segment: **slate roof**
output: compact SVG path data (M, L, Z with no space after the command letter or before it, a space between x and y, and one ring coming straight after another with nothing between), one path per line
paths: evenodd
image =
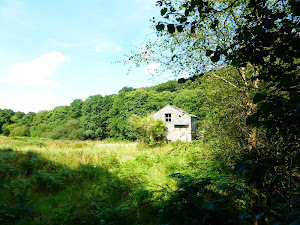
M182 113L190 115L192 117L193 117L197 118L198 117L194 115L189 113L178 107L177 107L169 104L165 106L159 110L157 111L160 111L169 106L170 107L171 107Z

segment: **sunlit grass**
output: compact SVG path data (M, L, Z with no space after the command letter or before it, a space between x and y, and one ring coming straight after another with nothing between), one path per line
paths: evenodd
M0 202L0 207L4 207L3 211L15 216L11 220L18 224L74 224L74 221L79 220L86 224L93 224L98 219L118 221L111 224L119 224L121 219L123 224L156 224L152 214L157 211L160 200L169 198L168 193L176 188L177 180L168 176L173 173L181 173L191 177L203 177L210 173L211 161L208 147L204 144L196 143L175 143L151 148L141 144L129 142L83 141L69 141L32 138L11 138L0 136L0 168L3 179L3 188L0 193L3 198ZM19 193L25 195L26 203L20 201ZM24 214L24 205L32 211ZM132 218L127 221L123 218Z

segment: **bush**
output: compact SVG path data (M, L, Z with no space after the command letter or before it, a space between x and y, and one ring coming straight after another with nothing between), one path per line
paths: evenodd
M188 180L180 174L176 173L169 176L172 177L177 178L181 181L177 185L177 190L171 194L171 198L168 200L163 202L163 206L159 214L160 224L187 224L222 225L237 224L236 217L237 210L232 196L225 192L226 189L222 190L222 185L218 184L218 179L214 178L204 178ZM217 186L219 188L213 188Z
M154 145L157 143L161 143L165 142L166 138L167 127L163 121L159 120L154 120L151 114L147 116L142 118L135 114L133 114L129 120L130 125L131 125L136 133L136 136L138 140L147 144L151 144Z
M24 125L16 127L10 132L9 136L30 136L30 131L28 127Z
M35 127L32 127L31 130L31 136L34 137L45 137L49 138L48 137L46 134L51 131L51 129L50 125L44 124L40 124Z
M11 132L15 129L17 125L15 124L8 125L4 124L2 128L3 128L3 135L8 136L9 136Z
M49 138L56 139L66 139L68 136L69 129L68 128L66 125L59 125L61 126L57 126L53 128L51 132L49 132Z

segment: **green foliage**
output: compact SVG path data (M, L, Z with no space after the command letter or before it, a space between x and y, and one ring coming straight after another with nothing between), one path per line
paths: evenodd
M166 136L167 128L165 124L162 120L155 120L154 124L153 125L150 129L151 129L151 136L155 142L160 142L158 143L165 142L166 138Z
M173 172L180 172L188 178L195 176L207 177L207 172L217 174L208 156L210 151L205 145L197 142L189 143L179 142L154 148L145 147L141 150L135 148L135 144L129 144L82 141L52 141L45 139L37 139L22 137L11 138L1 136L0 141L1 145L10 146L14 148L0 147L0 196L0 218L1 224L38 224L42 222L46 224L96 224L100 222L104 224L157 224L167 219L168 209L168 204L182 204L182 200L175 198L177 194L175 181L167 176ZM44 145L33 144L38 142Z
M147 144L138 145L133 154L121 148L102 150L95 143L90 148L94 151L85 151L88 145L76 142L55 142L55 147L64 150L51 153L48 142L18 138L10 139L19 148L38 148L44 157L34 152L16 153L5 148L1 149L0 172L1 181L0 222L27 224L33 223L54 224L209 224L297 224L299 216L299 115L299 1L243 1L159 0L161 20L154 25L161 40L146 47L147 51L137 55L136 63L159 59L161 64L173 69L175 73L182 74L183 70L194 76L188 79L180 79L148 88L136 89L124 86L117 95L104 96L94 95L83 101L76 99L68 106L60 106L52 110L26 114L6 109L0 111L0 132L5 135L43 137L55 139L84 139L133 140L138 139ZM154 121L148 114L158 110L167 104L173 104L197 116L204 135L203 143L186 143L176 142L171 145L149 149L156 142L163 142L166 128L162 121ZM238 160L234 170L241 176L232 175L232 169ZM177 187L173 178L178 178Z
M5 124L2 126L3 130L3 135L8 136L9 136L12 131L16 128L16 124L11 124L9 125Z
M30 112L26 114L22 117L22 118L17 121L17 125L20 126L24 125L28 127L31 127L33 120L36 115L36 113Z
M31 127L31 136L34 137L47 137L47 135L46 135L51 129L52 128L48 125L43 123L39 124L38 124Z
M84 101L77 99L72 102L69 106L58 107L48 111L44 110L36 114L31 112L24 115L19 112L10 120L13 114L6 113L8 121L4 123L2 129L10 125L6 131L6 135L10 135L12 128L17 130L12 135L29 135L33 137L39 137L57 139L79 139L77 140L87 139L96 140L109 138L123 140L136 140L136 135L129 123L129 118L134 114L143 117L160 109L168 104L173 104L199 117L200 121L204 121L208 114L209 110L204 107L204 102L208 100L208 89L210 92L214 84L205 84L201 87L198 78L192 78L190 79L182 79L179 81L174 80L148 88L135 89L128 87L124 87L120 93L116 95L110 95L103 97L100 95L91 96ZM158 135L154 139L159 139L163 137ZM10 126L12 123L17 125ZM31 133L28 134L28 128ZM218 93L222 93L221 89Z
M119 92L119 94L123 92L128 92L136 90L132 87L124 86L126 87L124 87L120 90L119 90L118 94Z
M18 126L13 129L10 133L9 135L12 136L30 136L30 131L28 127L24 125L20 126Z
M91 96L83 103L82 110L82 116L80 119L80 125L82 129L83 127L83 134L85 139L103 139L108 136L107 135L108 131L107 125L108 127L108 121L107 121L110 116L110 115L109 111L112 106L114 98L114 96L107 96L103 97L100 95L94 95L96 96Z
M72 118L77 119L81 117L82 115L82 111L83 101L80 99L75 99L70 105L69 111L71 119Z
M12 117L11 115L10 121L11 119L12 123L18 123L19 120L23 118L22 117L26 114L22 112L16 112Z
M183 176L177 173L175 174L171 174L170 177L174 177L179 179L178 188L175 192L171 194L171 198L168 200L160 211L160 223L175 224L221 224L238 224L236 217L237 211L235 202L228 194L227 190L222 185L218 178L204 178L188 180Z
M5 109L1 110L0 108L0 134L4 132L4 130L5 126L10 125L12 122L11 117L16 113L12 110L9 109Z
M147 116L142 118L135 114L134 114L130 117L129 122L131 126L132 126L136 133L137 139L142 142L148 144L152 141L155 143L161 143L165 142L166 138L167 127L166 126L164 122L160 120L154 120L151 114Z
M157 31L161 33L162 40L160 49L164 49L166 55L176 54L175 61L171 60L167 57L162 59L170 61L165 65L180 65L197 74L203 64L202 70L219 68L226 63L238 68L244 87L235 85L228 78L219 75L215 76L234 86L244 92L246 115L240 124L250 125L248 135L244 136L248 132L240 132L242 136L230 135L241 140L248 140L250 152L246 152L244 161L237 165L237 171L241 172L252 193L252 207L251 211L253 223L278 224L288 224L293 222L291 210L298 207L298 202L291 204L299 193L297 182L298 178L299 168L293 164L299 145L299 109L299 47L299 1L193 1L163 1L158 1L162 16L156 24ZM179 35L173 29L180 25L180 31L184 33ZM226 116L229 115L226 108L219 111ZM229 128L234 131L231 126L236 124L237 119ZM248 83L254 81L253 87ZM265 129L260 131L261 126ZM163 28L159 24L164 24ZM159 55L163 55L160 50ZM188 53L190 57L185 57ZM248 69L250 64L252 69ZM252 75L248 75L252 70Z

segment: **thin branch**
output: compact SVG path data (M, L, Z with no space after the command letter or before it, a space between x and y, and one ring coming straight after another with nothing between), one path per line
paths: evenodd
M213 76L217 78L221 79L232 86L240 90L240 88L234 84L222 77L218 75L214 72L212 72Z

